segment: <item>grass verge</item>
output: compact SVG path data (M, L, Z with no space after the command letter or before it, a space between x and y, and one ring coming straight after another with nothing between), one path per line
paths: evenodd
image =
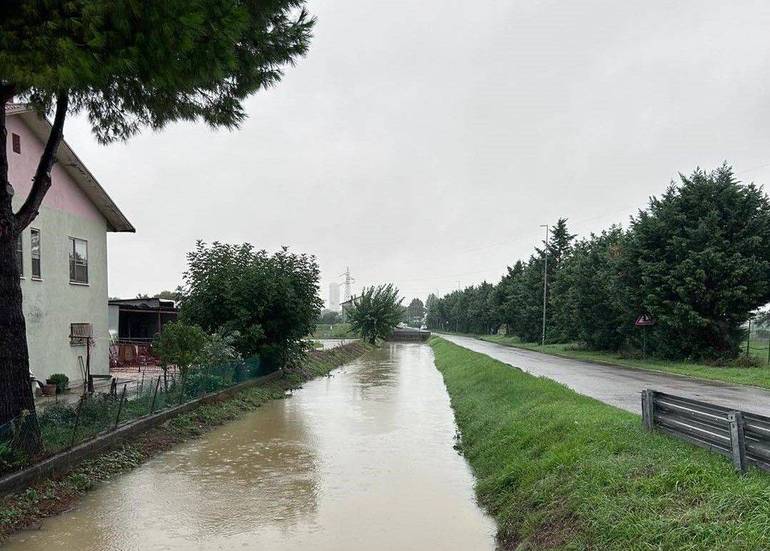
M546 344L542 351L548 354L575 359L611 365L684 375L701 379L756 386L764 388L770 388L770 367L747 367L713 366L689 362L678 362L648 359L646 360L625 358L616 353L604 351L594 351L580 349L574 344ZM540 343L526 343L515 337L499 335L481 335L479 339L504 345L541 352Z
M753 469L743 477L734 472L726 459L659 434L644 433L638 417L578 394L549 379L534 377L497 361L435 337L431 341L437 365L444 378L461 435L460 448L476 474L478 500L498 522L498 538L503 549L770 549L770 475Z
M230 398L204 405L191 412L175 417L162 425L146 432L127 442L121 447L82 462L65 476L44 480L20 492L0 497L0 542L15 531L37 526L43 518L60 513L72 507L81 495L98 484L135 467L157 454L181 442L197 437L211 429L257 408L269 400L283 398L287 390L296 388L304 382L316 377L325 375L337 367L358 357L370 348L359 341L344 346L322 351L312 351L302 367L287 372L283 377L245 390Z
M341 338L350 338L354 337L349 323L338 323L333 325L327 324L317 324L312 335L313 338L324 338L328 339Z

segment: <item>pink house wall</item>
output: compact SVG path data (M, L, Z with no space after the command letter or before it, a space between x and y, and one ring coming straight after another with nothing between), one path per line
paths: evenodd
M44 146L31 130L27 126L20 115L14 115L7 118L7 128L8 132L7 149L9 164L9 179L14 188L17 201L22 202L27 196L30 190L37 163L43 151ZM54 166L52 173L52 185L43 201L43 206L64 211L77 216L94 220L103 220L102 215L76 183L72 179L58 161ZM21 154L13 153L11 133L19 134L21 142Z

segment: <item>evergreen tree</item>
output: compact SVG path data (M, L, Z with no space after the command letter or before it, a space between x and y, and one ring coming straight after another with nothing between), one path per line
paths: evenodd
M743 333L741 327L749 318L752 311L770 301L770 203L761 189L752 184L742 185L734 177L731 167L724 165L710 174L697 168L689 178L682 175L680 185L672 184L660 199L652 197L648 208L632 220L627 280L635 291L635 305L639 311L651 314L658 322L652 329L651 349L665 357L719 358L736 356Z

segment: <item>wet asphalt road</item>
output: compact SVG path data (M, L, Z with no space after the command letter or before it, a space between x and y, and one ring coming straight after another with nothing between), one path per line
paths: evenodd
M755 413L770 416L770 391L748 386L691 379L687 377L622 367L609 366L543 354L479 340L471 337L440 335L445 339L471 350L481 353L532 374L549 378L564 384L579 393L637 414L641 414L640 393L646 388L700 400Z

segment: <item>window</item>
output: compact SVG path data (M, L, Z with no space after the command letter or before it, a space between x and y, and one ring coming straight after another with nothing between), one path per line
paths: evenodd
M71 323L70 328L70 342L71 346L86 346L88 339L92 337L92 325L89 323Z
M75 283L87 284L89 282L88 273L88 252L87 241L75 238L70 238L69 260L70 282Z
M12 133L12 151L15 153L20 154L21 152L21 142L20 137L17 133Z
M41 264L41 243L40 230L32 227L31 232L31 246L30 253L32 264L31 278L35 279L42 279Z
M23 248L23 243L22 236L20 233L17 239L16 254L17 252L17 264L20 277L24 277Z

